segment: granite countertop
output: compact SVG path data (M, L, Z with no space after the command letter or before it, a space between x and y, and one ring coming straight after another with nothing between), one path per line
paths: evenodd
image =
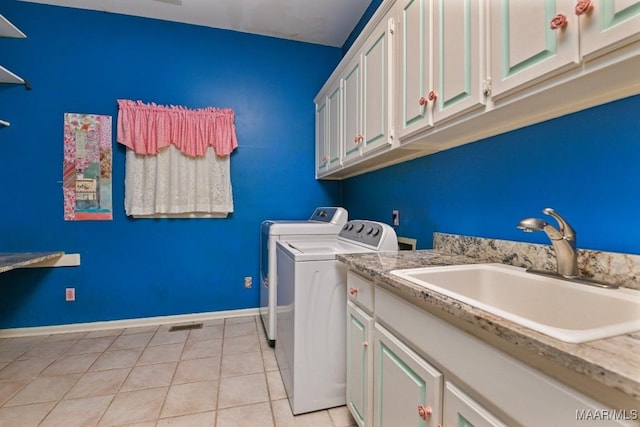
M415 251L384 252L338 255L338 260L346 264L353 270L373 280L375 284L390 291L421 308L445 315L453 315L471 328L479 329L486 337L487 333L508 345L515 346L527 353L558 365L582 376L586 376L600 384L620 391L640 403L640 332L578 344L565 343L512 322L433 291L425 292L424 288L389 274L391 270L432 266L439 266L494 262L458 254L441 253L434 250L419 250Z
M63 256L66 253L59 251L55 252L31 252L9 253L0 253L0 273L19 268L27 267L33 264Z

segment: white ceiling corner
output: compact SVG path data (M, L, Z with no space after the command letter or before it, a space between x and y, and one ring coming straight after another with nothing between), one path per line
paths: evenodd
M372 0L20 0L36 3L93 10L179 22L215 28L225 29L337 47L342 46L370 4Z

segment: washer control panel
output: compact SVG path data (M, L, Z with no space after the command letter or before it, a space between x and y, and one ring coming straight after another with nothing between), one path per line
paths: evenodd
M348 217L348 213L344 208L340 207L317 207L308 221L319 222L337 224L342 224L346 223Z
M398 249L396 232L389 225L375 221L363 220L349 220L343 227L339 234L339 238L350 242L354 242L378 250L389 250L394 251Z

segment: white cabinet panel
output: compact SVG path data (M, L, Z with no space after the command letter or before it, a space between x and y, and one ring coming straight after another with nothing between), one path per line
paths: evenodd
M347 308L347 407L360 427L368 426L371 422L372 395L372 345L372 331L373 319L355 306L352 302L348 300Z
M324 102L316 106L316 115L315 119L316 133L316 176L320 175L326 170L329 158L328 155L327 120L327 112L328 110L326 101L326 97Z
M398 32L399 44L397 62L397 78L398 108L396 113L397 117L397 132L400 139L416 131L420 131L432 126L433 122L431 112L433 101L428 101L429 93L433 91L433 84L432 67L430 62L432 42L432 13L430 0L402 0L400 4Z
M561 71L577 66L579 62L579 44L578 18L573 12L573 0L544 0L535 2L516 0L490 0L491 77L492 87L491 95L497 99L519 87L531 85ZM560 14L567 22L552 30L552 23Z
M485 64L485 47L483 2L479 0L434 0L434 45L433 49L434 73L434 80L437 88L436 92L437 96L436 107L434 111L434 124L475 108L483 107L484 101L484 96L482 92L482 83L485 78L486 69Z
M390 35L387 30L388 20L383 20L376 28L365 45L362 54L363 80L363 152L365 153L390 145L390 133L389 114L391 75L390 58L392 49Z
M640 0L601 0L599 1L591 1L584 14L580 15L581 42L582 56L588 59L597 54L604 53L620 45L632 42L640 38Z
M327 151L328 169L330 170L340 165L340 149L342 141L341 126L341 119L340 90L339 85L328 95L327 104L328 111L327 112Z
M374 385L374 427L402 426L435 427L440 424L441 416L441 406L443 379L442 374L426 362L376 322L374 329L375 352L374 357L375 370Z
M341 93L338 81L335 87L331 88L327 96L322 96L316 105L316 176L319 177L334 169L340 165L340 149L342 140L341 127L341 118L340 114L341 108Z
M443 426L472 427L507 427L503 423L498 420L484 408L468 396L461 391L451 383L447 381L445 384L443 414Z
M360 154L360 145L363 138L361 129L361 107L362 103L361 90L361 69L360 58L358 55L348 67L342 82L343 94L343 106L342 111L344 123L344 142L342 150L342 158L343 162L347 162Z

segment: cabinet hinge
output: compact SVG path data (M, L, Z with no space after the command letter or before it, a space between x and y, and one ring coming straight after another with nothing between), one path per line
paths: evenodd
M389 33L393 35L395 30L395 21L393 17L388 19L388 29Z
M492 87L491 82L491 78L489 77L483 81L483 94L488 97L489 96L491 95Z

